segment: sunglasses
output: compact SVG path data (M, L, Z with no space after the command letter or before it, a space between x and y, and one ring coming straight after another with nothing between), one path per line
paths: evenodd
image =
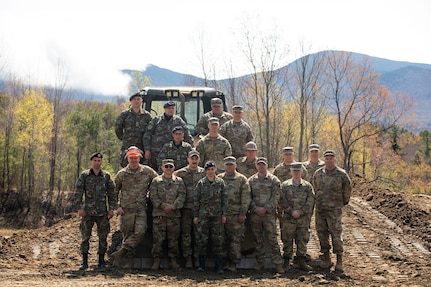
M173 168L173 165L164 165L165 168Z

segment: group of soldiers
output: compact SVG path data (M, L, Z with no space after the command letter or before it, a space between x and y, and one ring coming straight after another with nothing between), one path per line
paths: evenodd
M133 94L130 98L131 106L120 114L116 122L116 134L122 141L122 168L113 178L101 168L103 155L98 151L90 156L91 168L83 172L77 180L75 194L75 205L81 218L80 230L82 236L81 247L82 261L80 270L88 269L89 241L92 227L96 222L99 241L98 254L98 266L102 268L108 266L104 259L107 248L107 237L110 230L109 220L115 215L120 216L120 228L123 238L121 248L112 254L114 266L129 268L133 267L135 250L142 241L147 230L147 207L152 205L153 259L152 270L160 269L160 259L165 253L163 242L167 243L171 269L181 268L177 260L181 255L185 260L184 268L192 268L194 263L199 271L205 270L207 252L210 241L216 271L223 274L223 268L235 273L242 258L241 249L248 220L254 237L256 256L256 270L264 270L267 248L276 272L283 273L294 263L299 269L312 270L306 261L307 245L310 235L310 221L314 213L321 250L321 268L332 267L330 252L332 242L333 253L337 255L335 270L343 271L342 257L343 253L342 230L342 207L348 203L351 195L351 182L346 172L337 166L335 151L326 150L321 161L319 144L312 144L309 148L309 160L303 163L294 161L294 151L292 147L282 148L283 162L276 166L272 174L268 169L268 160L264 157L257 157L258 151L249 125L242 119L243 106L234 106L231 114L222 110L222 101L217 98L211 100L211 111L203 115L196 125L196 132L201 135L196 147L185 122L175 114L175 102L167 102L164 106L164 114L152 118L142 107L142 97ZM278 241L278 222L280 227L283 246L281 253ZM294 258L294 242L297 246Z

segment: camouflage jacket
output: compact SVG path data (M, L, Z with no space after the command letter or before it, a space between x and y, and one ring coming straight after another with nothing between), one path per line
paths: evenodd
M118 139L122 140L122 144L121 149L125 150L131 146L136 146L144 151L143 136L147 128L148 123L151 121L151 117L150 113L143 109L141 109L140 113L135 113L131 108L121 112L117 119L115 123L115 132L118 138Z
M312 185L308 182L302 179L300 183L293 183L292 179L290 179L281 183L280 205L284 212L284 218L289 219L294 219L291 215L293 210L298 210L301 216L308 215L312 214L313 210L315 197Z
M152 216L158 216L181 217L181 213L180 210L183 206L185 199L186 193L186 189L183 181L181 178L174 175L170 178L165 178L162 174L152 180L150 187L150 198L153 205L153 209ZM170 214L166 214L164 211L165 204L170 204L174 210Z
M304 162L303 165L307 171L307 175L304 177L303 175L303 178L307 181L311 183L313 182L313 178L315 171L324 166L325 165L324 161L323 161L319 159L317 163L313 163L309 161Z
M193 211L194 217L203 218L223 216L226 216L227 208L227 195L224 181L220 178L216 176L213 182L210 182L206 176L199 181L194 192L194 207Z
M167 122L165 115L164 114L159 116L154 117L147 126L147 130L144 134L143 140L144 146L145 151L149 151L159 153L164 144L169 143L172 139L172 129L177 126L182 126L184 133L184 141L188 143L192 146L194 145L193 139L190 134L189 130L186 124L182 118L174 114Z
M147 206L147 198L149 186L154 178L158 176L158 175L153 169L148 166L144 165L139 165L138 170L131 170L128 165L122 169L116 174L115 181L115 186L116 190L119 195L119 206L124 209L141 210L146 210Z
M232 147L232 155L237 158L245 155L244 147L247 142L254 140L251 130L250 126L245 121L241 120L240 122L236 122L232 119L220 126L219 134L227 139L230 143Z
M283 182L291 178L290 167L292 165L287 165L283 162L276 166L273 172L274 175L278 177L281 182ZM307 171L304 167L303 170L302 178L305 178L307 175Z
M316 210L324 210L341 209L343 206L348 204L349 202L352 190L350 177L348 175L344 170L336 166L336 168L332 170L327 170L325 166L317 170L314 175L313 180L316 197Z
M256 174L250 177L248 180L251 190L251 199L250 210L253 214L257 207L264 207L267 211L268 214L276 215L276 209L280 196L280 191L281 185L280 181L277 177L272 174L268 172L266 176L261 178Z
M93 216L99 216L106 215L107 210L115 210L117 203L117 195L115 192L114 182L113 182L109 173L102 170L101 169L98 175L94 174L93 170L89 169L81 173L76 183L74 197L74 205L76 209L84 209L86 215Z
M175 145L173 141L167 143L162 147L160 151L157 159L157 163L159 168L159 173L161 170L162 160L167 158L172 159L174 160L175 168L176 170L184 167L189 164L188 163L187 159L189 151L191 151L192 147L189 143L182 141L181 145L177 146Z
M257 158L252 161L247 161L247 159L244 155L244 157L238 158L236 162L237 164L237 171L244 175L248 178L253 175L257 173L256 164L256 162Z
M228 140L223 137L219 135L216 137L210 137L208 134L198 141L197 148L196 148L200 155L201 161L200 163L202 167L208 160L213 160L216 164L217 170L221 172L224 171L224 157L232 155L232 151L231 146Z
M219 120L220 127L221 126L225 123L233 118L232 114L229 113L224 111L219 115L215 115L212 111L210 111L206 113L199 119L195 129L196 133L205 135L209 133L208 126L208 120L212 117L217 117Z
M205 177L205 172L203 167L198 166L198 170L191 170L188 165L185 167L180 169L175 172L176 175L182 178L184 183L186 187L186 197L184 205L184 208L188 208L193 209L194 205L194 191L197 185L198 181L204 177Z
M236 171L233 175L228 175L225 173L220 174L219 177L223 179L225 183L228 201L227 213L226 214L227 216L234 215L246 215L249 209L251 197L250 187L246 177Z

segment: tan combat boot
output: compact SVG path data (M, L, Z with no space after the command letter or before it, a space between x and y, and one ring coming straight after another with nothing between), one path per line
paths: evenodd
M176 258L171 258L170 261L170 268L176 270L174 269L179 269L180 267L180 266L177 262Z
M305 260L305 256L300 256L299 255L298 260L299 269L306 271L311 271L312 269L312 267L307 264Z
M192 259L190 256L186 258L185 268L188 268L189 269L193 267L193 264Z
M112 256L114 262L114 266L119 267L121 264L122 259L127 252L127 250L122 247L117 251L113 253L112 253L111 257Z
M281 264L275 264L275 272L281 274L285 273L285 270L283 268L283 264L279 263Z
M331 258L329 252L325 252L321 258L320 267L323 269L328 269L330 268L332 264L331 262Z
M337 261L335 267L335 271L343 272L344 271L343 268L342 256L341 254L337 254Z
M151 267L151 270L155 271L159 269L160 265L160 259L159 257L155 257L153 260L153 263Z

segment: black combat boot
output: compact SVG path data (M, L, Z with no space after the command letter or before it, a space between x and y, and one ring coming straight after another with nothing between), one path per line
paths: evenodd
M199 255L199 265L197 269L199 271L205 271L206 256L204 255Z
M99 268L106 268L107 266L107 264L105 260L104 259L104 255L106 254L102 253L104 254L99 254L98 265Z
M82 262L79 268L79 270L86 270L88 267L88 253L82 253Z
M222 265L222 257L220 256L215 256L214 259L215 265L215 269L218 274L222 274L224 273Z

